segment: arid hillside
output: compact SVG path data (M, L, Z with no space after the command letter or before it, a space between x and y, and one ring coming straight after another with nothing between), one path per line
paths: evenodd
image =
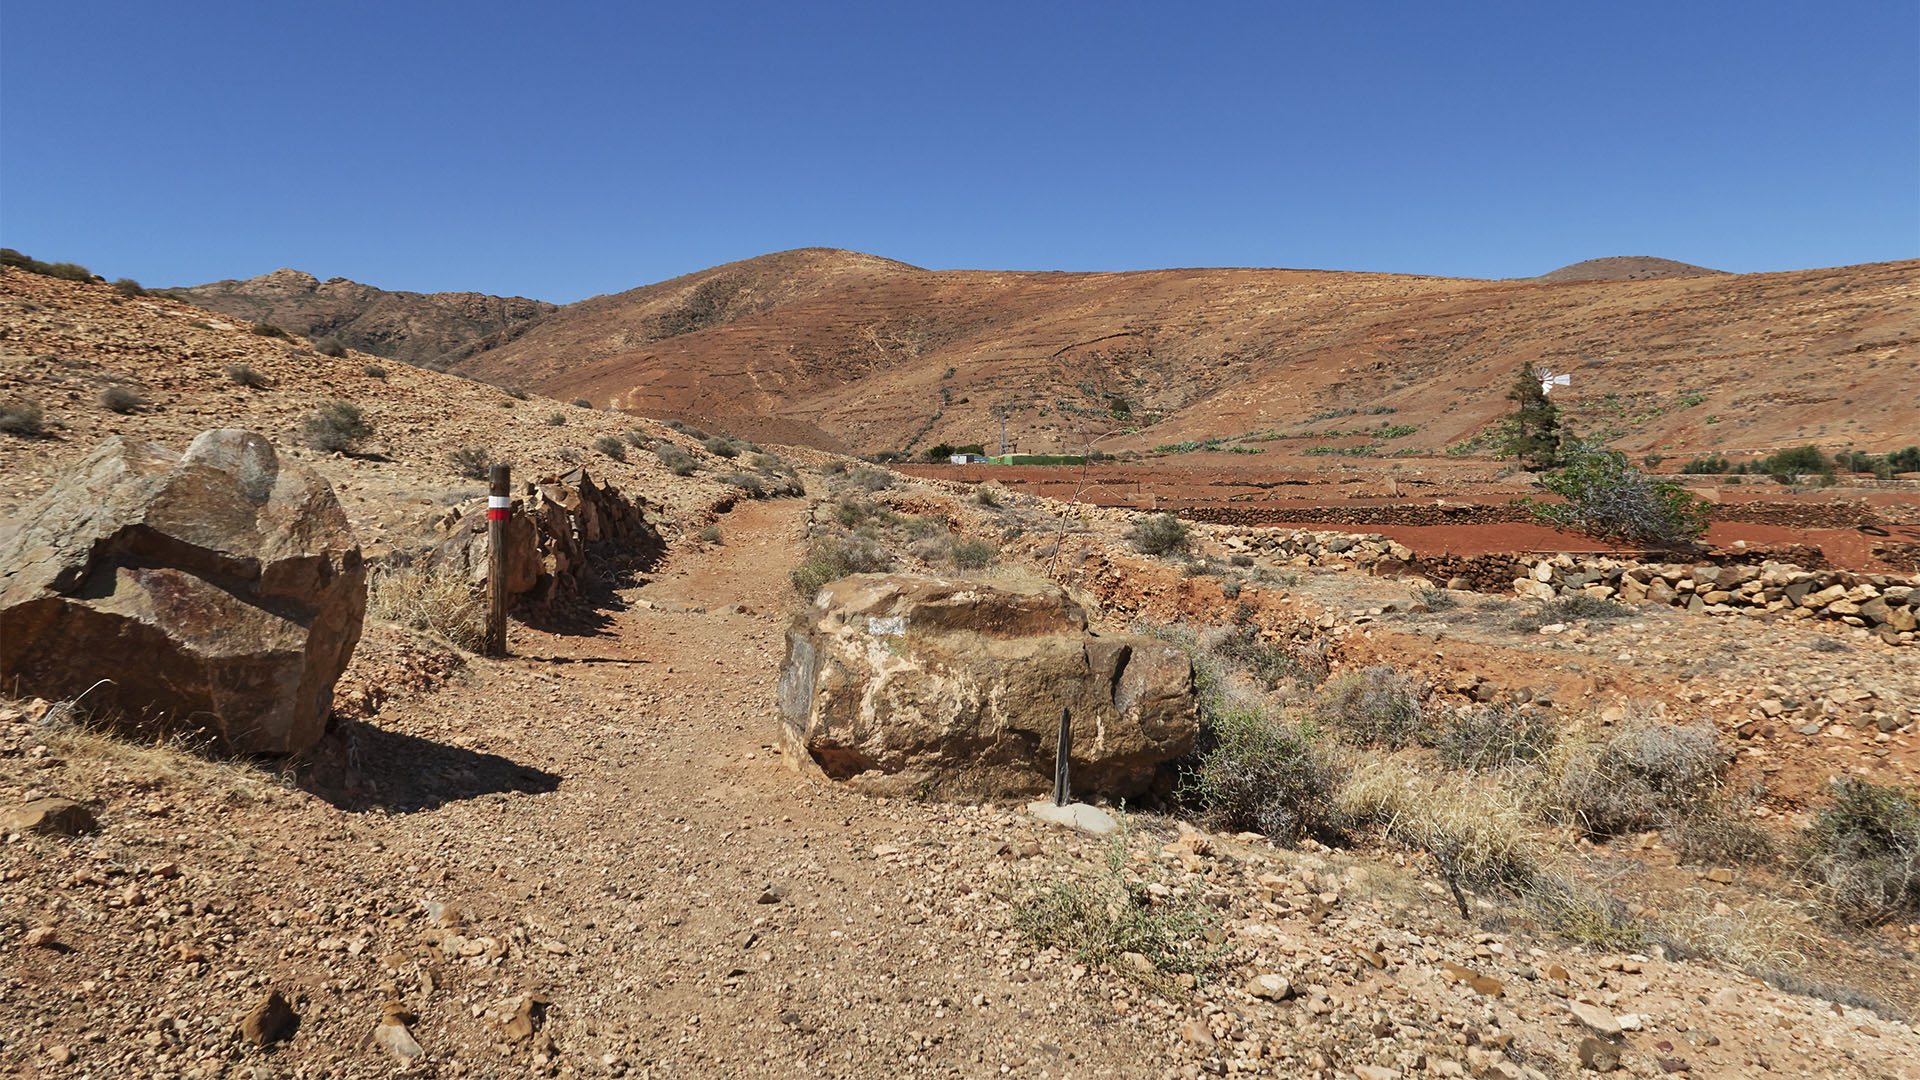
M1725 272L1673 260L1648 256L1615 256L1580 261L1539 276L1536 280L1554 282L1573 281L1638 280L1654 278L1714 276Z
M868 451L999 441L1003 416L1009 443L1024 451L1144 449L1196 439L1246 437L1337 415L1393 413L1397 453L1433 452L1470 441L1509 406L1504 397L1518 369L1535 363L1572 376L1557 396L1579 429L1633 453L1734 451L1809 442L1874 450L1913 441L1920 413L1920 261L1779 273L1609 281L1485 281L1299 270L1203 269L1116 273L926 271L846 253L799 251L567 307L516 340L463 362L465 373L644 415L676 416L753 436Z
M429 293L384 290L339 277L322 281L303 271L284 268L247 280L226 280L169 291L188 298L199 306L238 318L272 323L292 332L317 339L334 338L346 347L434 369L513 339L533 323L556 310L556 305L522 297L500 297L471 292Z

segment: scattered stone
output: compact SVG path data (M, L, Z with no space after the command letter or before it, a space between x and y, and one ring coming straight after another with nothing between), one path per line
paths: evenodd
M400 1016L389 1013L376 1025L371 1038L375 1045L388 1051L402 1060L410 1060L421 1055L424 1051Z
M1288 979L1277 974L1268 973L1255 976L1248 982L1247 991L1254 997L1275 1001L1282 1001L1292 997L1293 989Z
M1622 1027L1610 1011L1602 1007L1585 1002L1569 1001L1567 1006L1577 1020L1600 1035L1617 1038L1622 1034Z
M1584 1036L1578 1044L1577 1051L1580 1062L1585 1068L1599 1072L1610 1072L1619 1066L1621 1058L1620 1048L1614 1044L1592 1036Z
M298 1021L298 1016L278 990L272 990L241 1020L240 1031L241 1037L251 1043L262 1046L290 1037Z
M1034 817L1044 821L1073 828L1096 835L1104 836L1113 832L1119 827L1117 821L1104 810L1085 803L1075 802L1062 806L1056 806L1050 801L1041 800L1028 804L1027 811Z
M37 799L9 812L0 821L0 832L11 833L16 832L49 835L74 836L93 831L99 827L94 816L85 806L70 800L57 798Z
M24 943L30 947L47 948L58 948L57 934L54 928L49 926L39 926L27 931L23 938Z

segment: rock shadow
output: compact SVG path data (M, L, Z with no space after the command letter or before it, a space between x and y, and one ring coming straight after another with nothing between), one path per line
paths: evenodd
M338 721L298 770L298 786L343 811L354 812L412 813L494 794L543 794L558 790L562 776L499 755L458 747L356 721Z

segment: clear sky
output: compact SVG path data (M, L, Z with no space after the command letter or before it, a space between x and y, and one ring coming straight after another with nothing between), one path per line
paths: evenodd
M66 2L0 0L0 244L150 285L188 284L291 267L395 289L474 290L568 302L771 251L814 245L857 249L933 268L1132 269L1174 266L1282 266L1511 278L1606 254L1658 255L1743 272L1920 257L1920 5L1911 0L1558 2L970 3L380 3Z

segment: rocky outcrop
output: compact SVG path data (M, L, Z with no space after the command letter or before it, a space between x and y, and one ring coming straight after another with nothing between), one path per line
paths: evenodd
M156 444L113 437L22 514L0 541L0 679L12 692L70 699L84 695L85 710L147 729L197 728L212 733L235 752L287 754L307 749L323 735L334 685L360 636L367 595L361 552L328 483L302 466L282 462L264 436L238 429L202 433L180 456Z
M598 483L582 468L561 475L548 476L524 486L507 524L508 594L542 604L558 596L575 596L592 588L608 564L621 561L649 562L663 551L666 544L645 514L645 499L623 495L615 486ZM488 570L488 532L484 499L450 509L439 525L449 535L429 557L430 564L454 567L478 585L485 582Z
M1190 751L1197 733L1190 660L1176 647L1142 635L1090 635L1084 611L1052 585L1019 592L966 581L896 575L856 575L827 585L791 626L778 694L785 751L790 762L872 790L961 795L1032 793L1050 789L1060 712L1067 709L1072 727L1071 771L1074 792L1137 796L1151 786L1161 765Z

